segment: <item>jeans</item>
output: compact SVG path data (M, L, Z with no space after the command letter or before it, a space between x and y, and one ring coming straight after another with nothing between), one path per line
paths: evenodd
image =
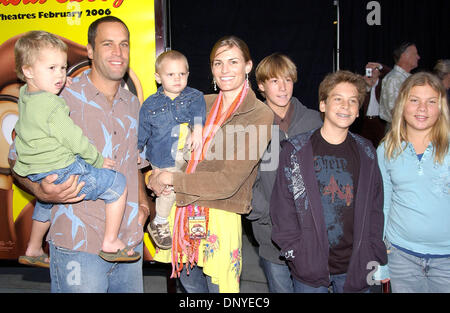
M107 262L97 255L79 251L74 251L55 246L50 242L50 266L51 288L51 293L143 293L143 285L142 258L135 262L125 263L127 262L113 263ZM143 242L133 249L143 255Z
M312 287L299 281L294 278L294 292L299 293L329 293L327 292L336 293L343 293L343 289L346 279L347 274L340 274L330 275L330 280L331 284L330 287L321 286L319 287ZM371 292L368 289L366 292L367 293Z
M103 199L107 204L117 201L123 193L126 185L126 180L125 176L118 172L106 168L98 169L87 163L79 156L77 156L74 162L67 167L44 173L28 175L27 177L34 182L39 182L47 176L53 174L58 174L58 178L53 182L56 184L60 184L64 182L72 175L79 175L79 183L83 181L86 182L79 194L86 194L84 200L92 200ZM32 218L37 221L46 222L50 220L51 214L52 203L44 203L37 200Z
M185 268L180 274L180 281L183 287L187 293L219 293L219 286L213 283L211 277L203 273L203 268L196 266L189 270L189 276Z
M397 293L450 293L450 257L436 258L422 258L414 256L398 249L388 242L388 248L390 252L388 255L388 263L392 292Z
M270 293L294 293L293 280L291 277L289 267L285 264L279 264L271 262L261 257L260 258L260 263L266 277Z

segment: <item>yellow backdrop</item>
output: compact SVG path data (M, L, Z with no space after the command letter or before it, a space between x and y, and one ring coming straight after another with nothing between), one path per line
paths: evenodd
M95 20L106 15L113 15L123 20L127 25L130 31L130 67L136 75L141 85L143 100L156 91L156 85L154 79L155 45L155 23L154 0L55 0L0 0L0 46L12 37L31 30L44 30L66 38L83 46L87 45L87 33L89 25ZM19 247L19 241L15 246L15 241L21 235L17 233L18 223L17 219L24 207L34 198L14 185L10 177L7 173L7 158L9 146L11 139L9 134L13 127L15 119L10 117L19 112L10 108L11 104L8 99L0 99L2 106L0 110L0 120L2 131L0 139L0 201L5 204L0 207L0 227L10 229L8 236L0 233L0 258L8 258L8 252L13 259L16 253L20 254L23 247ZM146 232L144 241L149 252L153 256L155 250ZM3 71L0 67L0 77Z

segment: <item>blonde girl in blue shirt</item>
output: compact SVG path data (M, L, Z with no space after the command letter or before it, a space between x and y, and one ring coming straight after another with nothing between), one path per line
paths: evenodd
M384 191L385 236L388 252L388 268L393 292L450 292L450 166L449 143L449 112L445 88L440 80L431 73L421 72L411 76L403 83L393 111L392 127L377 150L380 169L383 177Z

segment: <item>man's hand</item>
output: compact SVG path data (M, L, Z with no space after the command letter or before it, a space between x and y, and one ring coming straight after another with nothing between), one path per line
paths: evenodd
M366 64L366 68L370 68L374 69L377 68L377 69L382 67L382 65L380 63L376 62L369 62Z
M84 182L78 183L79 175L72 175L66 181L61 184L53 184L59 175L53 174L46 177L40 182L42 183L33 182L26 177L19 176L14 172L13 168L15 164L15 160L11 159L7 159L10 165L12 175L16 182L21 188L34 195L38 199L43 202L54 203L73 203L78 202L84 199L85 195L77 196L85 184Z
M52 203L73 203L78 202L84 199L85 194L77 196L85 184L85 182L78 183L79 175L74 175L70 176L66 181L60 184L56 184L52 183L59 177L55 174L52 174L43 179L39 185L38 183L36 187L32 190L34 194L40 201Z
M107 158L104 158L103 166L102 166L103 168L114 169L114 168L116 164L116 162L111 159Z
M366 64L366 68L371 68L372 70L372 76L370 77L364 76L365 81L371 86L369 87L373 87L377 81L380 76L380 70L381 64L379 63L374 62L370 62Z

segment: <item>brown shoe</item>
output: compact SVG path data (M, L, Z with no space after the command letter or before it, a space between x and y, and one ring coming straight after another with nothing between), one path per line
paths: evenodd
M172 238L170 232L169 224L168 222L163 224L156 224L152 220L148 225L147 229L149 233L156 245L160 248L164 250L170 249L172 246Z
M99 256L105 260L105 261L112 262L133 262L138 260L141 258L140 253L134 251L133 255L128 255L129 250L130 252L130 247L125 247L125 248L121 250L119 249L115 252L106 252L102 250L99 252Z
M18 260L19 263L22 264L32 266L47 268L49 268L49 262L47 261L45 261L49 259L49 257L46 253L43 254L39 256L20 256Z

